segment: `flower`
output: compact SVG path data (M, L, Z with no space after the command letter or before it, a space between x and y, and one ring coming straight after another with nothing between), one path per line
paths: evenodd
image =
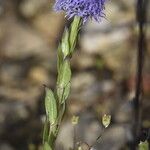
M65 11L66 13L66 15L69 19L75 16L78 16L82 18L84 23L85 22L89 19L89 18L94 19L97 21L100 21L101 17L105 17L104 10L103 12L104 8L104 7L106 0L56 0L56 2L54 6L54 10L57 11Z

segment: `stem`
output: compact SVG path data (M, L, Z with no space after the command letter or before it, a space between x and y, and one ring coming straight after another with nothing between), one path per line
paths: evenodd
M137 17L139 32L137 55L137 68L136 79L135 96L133 100L134 108L134 120L133 131L134 141L133 145L132 150L136 150L137 142L138 144L139 135L141 124L141 110L140 106L142 101L141 102L142 94L142 77L144 62L144 57L146 46L145 37L145 33L144 26L146 22L146 5L145 5L147 0L137 0Z
M95 142L90 146L91 148L97 143L98 143L99 140L102 136L105 131L105 128L103 127L101 132L99 136L97 137Z
M73 128L73 133L74 131L73 138L73 150L76 150L76 125L74 125Z
M57 63L57 72L58 70L57 83L55 93L55 98L57 102L57 119L55 120L55 124L50 124L50 122L48 122L50 126L46 125L45 131L49 131L48 136L47 136L46 132L44 134L43 138L44 140L44 150L54 150L54 147L55 143L58 133L65 111L66 100L67 100L70 93L71 72L70 61L74 51L76 45L81 24L81 19L78 17L74 17L73 21L69 29L65 28L61 43L60 43L58 48ZM50 115L52 114L47 114ZM48 147L49 145L49 149Z

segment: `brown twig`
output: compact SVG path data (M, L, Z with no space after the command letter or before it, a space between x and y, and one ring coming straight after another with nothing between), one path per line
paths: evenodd
M137 144L138 144L139 134L141 126L141 110L140 105L141 107L142 89L142 77L144 62L144 56L146 49L145 33L146 15L146 9L148 1L149 0L137 0L137 19L139 31L138 45L137 58L137 66L136 81L135 92L135 96L133 100L134 108L134 117L133 132L134 140L132 150L136 150Z
M105 131L105 127L103 127L101 133L100 134L96 139L96 141L89 147L91 148L97 143L98 143L99 140L102 136Z

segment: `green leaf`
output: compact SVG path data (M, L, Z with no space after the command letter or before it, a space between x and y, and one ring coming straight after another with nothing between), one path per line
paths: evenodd
M61 104L60 109L59 113L60 111L58 118L58 123L60 124L65 112L66 108L66 103L62 103L64 104Z
M78 34L80 29L81 23L81 18L76 16L75 18L74 16L74 19L71 25L70 34L69 40L70 44L70 48L71 54L73 52L76 45L77 39Z
M139 147L138 145L138 150L149 150L149 146L148 141L144 141L146 142L140 142Z
M48 120L49 121L51 125L55 124L57 117L57 105L56 100L52 91L53 90L51 90L46 87L45 90L46 91L45 102L46 113Z
M44 142L48 140L49 128L49 124L47 118L46 118L44 126L43 137L43 143L46 143Z
M59 73L61 65L63 62L63 55L61 47L61 45L60 43L58 47L57 60L57 69L58 73Z
M63 104L68 97L70 92L70 85L71 87L70 81L66 86L62 87L59 87L58 85L57 89L57 93L60 103Z
M60 69L60 71L58 75L57 86L57 94L59 101L59 102L63 103L67 98L69 94L70 90L70 84L71 76L71 72L70 63L68 59L66 59L62 65Z
M64 102L68 97L70 93L71 83L69 82L64 88L64 92L63 90L64 94L63 92L63 99L62 97L63 101L61 102Z
M67 28L65 28L65 30L63 34L62 40L58 47L57 62L57 68L59 73L60 69L61 64L62 66L63 61L66 57L70 55L70 51L69 40L69 32Z
M68 59L64 60L64 61L60 69L60 71L58 75L58 79L57 83L60 87L64 87L70 82L71 76L71 72L70 63Z
M69 32L67 28L65 28L64 34L62 40L61 46L63 55L64 56L63 59L64 59L70 54L70 50L68 49L70 49L69 44Z
M46 142L45 141L43 150L52 150L52 149L48 143Z

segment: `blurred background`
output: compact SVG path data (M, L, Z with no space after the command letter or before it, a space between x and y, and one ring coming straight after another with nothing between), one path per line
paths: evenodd
M72 59L72 69L73 73L71 94L68 101L66 115L62 124L56 146L56 150L68 150L73 144L74 130L70 120L73 115L79 115L80 119L76 131L76 137L77 141L87 142L90 146L96 139L102 131L101 117L105 114L110 114L112 118L111 124L107 130L103 133L101 140L94 145L95 149L108 150L115 150L126 149L133 138L131 132L131 127L133 120L132 114L133 110L131 105L134 94L135 83L138 29L135 12L136 4L136 0L115 0L107 2L105 13L107 17L103 19L99 24L91 21L84 25L81 31L81 35L77 47L77 49ZM44 84L53 89L55 85L57 76L56 63L56 59L57 47L62 35L66 20L63 13L55 13L52 8L54 0L0 0L0 150L40 150L42 138L43 123L45 111L44 110ZM142 130L141 137L143 140L148 137L147 135L150 124L150 72L150 27L148 23L146 32L147 48L143 77L143 104L141 105L142 111ZM147 11L150 20L150 2Z

